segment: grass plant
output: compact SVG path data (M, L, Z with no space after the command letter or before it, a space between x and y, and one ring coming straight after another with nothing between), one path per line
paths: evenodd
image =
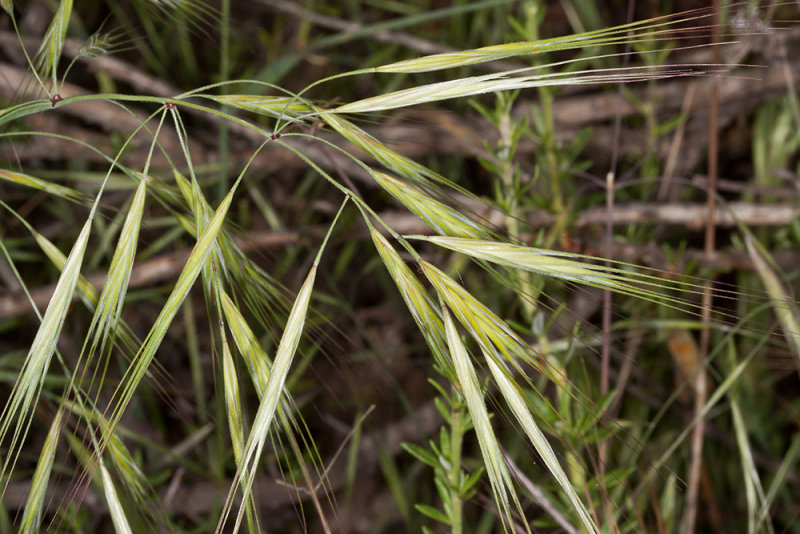
M264 42L297 47L254 67L231 24L247 10L233 3L137 1L93 10L70 1L16 3L0 1L26 75L0 113L4 151L0 180L0 241L6 297L27 303L25 312L2 315L0 447L0 531L129 532L398 532L762 532L797 531L798 380L800 335L796 272L783 273L773 254L796 251L800 236L796 218L783 224L776 238L737 219L729 241L753 267L746 277L712 288L713 310L702 297L717 270L646 265L571 247L582 213L608 201L606 245L612 243L613 201L652 199L663 163L656 154L660 138L679 131L691 117L658 115L655 103L627 94L645 130L645 153L613 164L604 187L591 180L597 166L582 155L595 138L587 127L568 142L558 138L559 93L676 82L739 81L758 75L723 62L685 60L718 30L731 47L752 37L780 39L769 18L796 8L792 3L759 6L760 26L736 18L754 3L741 2L602 26L602 13L590 2L532 0L404 4L388 1L321 2L318 10L280 1L272 3L271 36L253 30ZM483 119L476 165L415 159L374 133L402 114L457 105ZM755 186L747 199L775 203L780 195L758 196L785 175L797 182L800 128L795 94L757 110L753 139ZM366 379L347 397L336 379L350 366L373 370L389 387L375 386L377 401L400 406L408 424L378 421L384 432L361 431L373 418ZM92 62L139 56L147 69L137 76L175 89L169 95L136 90L132 79L92 73ZM664 224L619 224L613 236L636 247L678 232ZM334 446L323 431L327 409L357 420ZM605 292L616 295L603 326L577 305ZM53 17L40 36L27 33L25 10L47 6ZM548 36L548 11L559 7L576 33ZM172 270L141 282L151 255L164 260ZM62 151L32 163L24 154L42 144ZM707 354L693 342L695 330L710 332ZM222 44L207 54L194 45L218 36ZM406 33L420 22L431 25L434 37ZM543 210L549 219L537 233L529 215ZM254 251L247 239L275 249L271 258ZM362 62L341 55L344 43L363 54ZM389 505L363 495L375 490L377 479ZM681 247L696 239L688 229L675 238ZM299 12L311 22L297 26L285 15ZM412 392L409 367L425 388ZM77 35L85 40L63 67ZM455 49L435 41L455 37ZM392 319L376 327L386 308ZM495 42L502 22L505 43Z

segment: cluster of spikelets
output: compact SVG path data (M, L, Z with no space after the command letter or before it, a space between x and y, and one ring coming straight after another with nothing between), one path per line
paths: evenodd
M89 369L116 347L131 360L109 410L101 409L87 392L97 377L76 373L69 377L69 388L43 445L20 532L35 532L40 528L47 486L65 413L78 416L85 422L93 449L86 454L87 476L98 467L111 514L118 532L132 531L110 473L111 466L136 502L147 503L153 491L114 429L145 375L156 370L155 355L191 288L201 279L210 310L217 310L228 423L237 470L218 529L227 524L238 490L243 495L234 530L246 519L253 532L259 523L251 493L259 461L274 422L278 421L283 439L300 455L298 416L285 386L306 321L316 273L327 237L294 301L274 355L262 347L240 309L242 305L226 288L247 286L269 300L279 294L266 275L239 249L224 224L246 167L216 209L209 204L195 178L188 150L189 137L181 119L182 107L241 124L263 135L264 145L274 142L295 153L344 194L341 211L353 205L362 213L375 247L440 367L450 370L464 396L497 504L507 523L520 503L493 430L475 364L485 369L519 425L570 502L587 532L600 532L531 413L523 388L531 385L530 368L563 386L566 378L501 319L452 278L421 257L412 244L422 242L468 256L475 261L631 295L690 311L691 304L673 295L698 290L694 285L641 273L629 265L603 266L592 258L510 244L477 219L443 201L442 189L454 187L448 179L396 152L354 124L347 116L426 104L435 101L538 86L631 82L715 71L715 66L632 67L590 71L554 72L552 65L464 78L402 90L326 109L300 95L266 96L236 94L220 96L209 93L218 83L167 100L141 95L86 95L54 101L50 98L9 106L0 117L0 125L79 100L106 99L125 105L130 102L158 106L147 121L157 120L151 154L159 132L171 119L183 145L190 178L175 171L173 184L148 174L149 160L140 172L123 167L117 157L109 159L109 172L120 170L138 183L127 211L105 284L99 295L80 273L102 192L92 199L90 215L67 257L28 225L45 253L62 273L2 416L0 442L11 440L0 478L7 481L19 455L75 291L94 314L81 354L79 369ZM138 341L121 319L148 194L166 203L196 243L184 268L145 340ZM377 165L374 169L357 159L379 186L432 228L434 236L398 236L364 201L297 150L287 138L309 135L286 127L321 122L364 151ZM560 50L670 39L678 26L709 16L707 9L563 38L508 44L418 58L340 75L425 72ZM62 0L31 67L49 97L57 92L59 62L73 1ZM0 178L75 202L87 202L84 193L18 172L2 170ZM245 425L234 356L238 353L261 401L251 424ZM113 37L97 34L86 43L84 56L99 55L112 45ZM270 130L230 113L233 109L276 121ZM417 261L413 270L394 247L399 246ZM475 342L476 354L470 354L459 329ZM0 6L14 18L10 0L3 0Z

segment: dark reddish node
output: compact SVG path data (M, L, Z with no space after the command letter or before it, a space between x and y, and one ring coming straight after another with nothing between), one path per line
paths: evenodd
M175 108L175 104L171 102L167 102L165 103L165 107L167 110L171 110Z
M63 98L60 94L56 93L55 93L50 97L50 102L51 108L55 107L57 103L63 100Z
M272 140L276 140L280 138L281 136L281 134L279 133L274 133L270 135L270 137Z

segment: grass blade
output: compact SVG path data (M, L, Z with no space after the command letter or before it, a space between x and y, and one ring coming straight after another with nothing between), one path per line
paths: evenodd
M565 387L565 379L562 373L551 368L544 359L539 357L506 323L452 279L428 262L420 261L420 267L441 297L485 353L492 353L496 351L504 357L507 363L517 367L517 360L521 359L561 387Z
M511 478L498 445L498 441L493 431L483 397L476 374L466 350L457 332L452 319L447 309L443 309L444 324L451 357L463 396L473 422L474 428L480 447L483 460L493 491L495 499L505 524L510 525L512 521L509 496L519 509L518 501Z
M55 456L59 436L62 431L61 424L63 411L59 410L54 418L44 443L42 447L36 469L32 478L31 486L21 523L19 533L34 534L39 532L46 491Z
M89 200L87 196L74 189L64 186L23 173L0 168L0 178L15 184L21 185L45 192L51 195L74 202L81 203L85 203Z
M244 499L249 498L259 459L279 401L283 387L302 333L316 273L316 266L312 266L304 284L299 291L282 336L268 382L244 449L244 455L238 471L236 485L245 482ZM244 507L242 507L237 517L234 533L239 529ZM224 524L226 513L221 520L218 529Z
M560 50L579 49L606 45L650 40L654 38L665 39L670 34L677 33L671 26L709 17L713 14L710 9L698 9L679 14L662 16L613 27L575 34L569 36L488 46L469 50L441 53L391 63L373 68L375 72L394 73L410 73L427 72L493 61L526 55L530 55Z
M440 316L433 304L431 297L409 268L386 239L370 225L370 231L375 247L413 317L438 363L445 369L449 369L447 354L444 326Z
M223 373L223 384L225 403L229 429L236 465L242 465L243 458L244 442L243 407L240 397L238 379L231 351L226 339L223 325L221 323L220 327L222 339ZM256 527L256 507L253 498L246 498L246 510L249 529L251 532L260 531ZM247 485L247 479L242 479L243 491Z
M114 526L117 534L133 534L121 503L119 499L112 479L106 467L101 462L100 467L103 484L103 488L109 508Z
M3 411L0 427L0 443L4 442L10 427L14 426L13 436L7 450L11 452L5 458L0 475L1 480L8 470L12 469L18 455L17 444L23 441L29 427L31 412L37 400L68 311L79 275L91 228L91 218L85 224L74 245L65 265L48 306L9 399Z
M372 170L371 175L379 185L393 196L438 233L458 237L478 239L487 239L490 235L485 227L470 219L466 214L452 208L432 198L423 192L412 186L387 174Z
M763 504L760 511L756 528L759 529L762 523L770 521L769 514L770 508L774 502L778 493L784 486L787 477L795 473L795 464L800 456L800 434L795 433L792 439L792 442L778 468L768 490Z
M98 337L104 344L109 332L116 332L133 265L138 243L147 190L146 179L142 177L134 195L119 237L104 286L99 298L89 331L97 333L91 348L97 347Z
M508 376L508 372L504 368L503 360L514 365L515 359L521 357L538 368L558 384L563 383L563 376L544 366L543 360L531 358L524 342L500 319L446 275L423 260L420 265L440 296L476 340L485 356L495 382L518 421L547 466L571 502L588 531L594 533L600 532L575 492L571 483L543 434L536 424L515 383ZM448 344L452 343L448 335Z
M222 291L220 301L226 322L238 349L244 360L259 397L263 395L270 376L271 359L261 347L255 335L235 304L226 292Z
M200 273L213 249L215 243L232 201L233 194L229 193L223 200L199 238L178 278L177 282L127 373L119 401L111 421L112 429L116 424L132 396L134 391L145 374L171 323Z
M764 255L763 249L755 243L750 234L745 234L745 241L748 252L765 287L770 297L770 302L784 332L784 336L790 348L798 358L798 367L800 370L800 313L794 303L774 269L770 265Z
M63 272L68 258L49 240L44 236L34 231L32 235L34 239L44 253L57 268ZM89 305L88 307L93 310L99 298L99 293L83 275L80 275L76 284L76 289L80 297Z
M509 376L507 370L501 367L499 355L484 353L490 371L500 392L508 404L515 417L548 469L556 480L572 504L587 531L596 534L601 533L591 518L588 511L580 499L567 475L546 438L534 420L528 407L523 397L519 391L519 387Z
M340 106L329 112L338 114L374 112L432 103L437 101L469 97L494 92L553 86L624 83L637 82L682 76L708 74L709 71L685 66L674 66L655 71L650 66L591 70L572 72L560 72L510 77L505 73L468 77L425 85L367 98Z
M223 337L223 381L225 400L227 409L228 423L231 435L234 455L237 464L241 464L244 442L244 429L242 421L242 405L239 393L238 380L234 362L227 342Z
M699 314L700 306L685 297L690 294L700 294L700 284L637 272L642 267L616 262L621 267L605 267L605 260L586 255L528 247L503 242L478 240L444 236L406 236L407 238L424 240L477 259L558 279L607 290L634 297L677 310Z
M61 0L58 8L46 32L36 56L37 66L41 73L42 78L51 77L53 87L55 91L57 87L57 70L61 54L67 34L67 30L73 6L73 0Z
M747 530L749 534L756 534L757 513L759 501L763 507L765 498L758 473L753 459L752 452L747 435L747 429L737 398L732 393L731 408L734 425L736 440L740 453L744 483L745 495L747 506ZM767 530L772 532L771 524Z
M319 262L331 233L349 198L347 196L331 225L304 283L298 293L283 332L263 395L244 449L243 459L240 464L223 513L216 530L220 532L226 521L230 508L234 487L245 481L244 500L250 499L252 486L262 451L284 388L287 377L302 334ZM240 506L233 531L238 533L246 506ZM324 518L321 517L325 528Z
M343 117L318 109L321 119L346 139L364 151L386 168L416 185L422 187L429 187L432 181L449 186L453 185L450 181L424 166L393 150L365 131Z
M286 97L236 94L234 95L205 95L205 97L223 105L239 109L260 115L264 115L285 121L287 117L296 118L311 112L312 108L295 98Z

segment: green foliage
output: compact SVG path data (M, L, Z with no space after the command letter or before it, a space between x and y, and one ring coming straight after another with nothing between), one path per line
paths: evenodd
M479 468L470 473L464 470L461 456L464 438L473 427L466 405L458 390L453 390L450 395L436 382L430 381L440 394L435 400L437 410L449 426L449 430L444 426L440 428L438 444L431 439L428 443L428 449L411 443L403 443L403 448L415 458L433 469L435 486L442 503L442 510L423 504L418 504L414 507L424 515L434 520L452 526L452 532L464 532L464 519L462 513L463 504L471 500L477 493L476 485L484 470Z
M693 462L689 436L697 423L714 420L733 440L708 443L709 492L743 486L730 505L753 533L789 528L798 494L791 473L799 454L795 399L775 386L792 379L756 365L770 349L791 353L790 370L800 369L800 318L793 294L796 275L783 276L770 252L771 238L739 224L737 238L764 290L715 289L717 300L735 299L736 313L722 307L711 324L702 323L704 279L569 250L573 223L602 196L585 193L593 131L582 127L570 141L557 138L556 113L560 88L662 81L727 72L726 65L671 63L667 45L713 26L711 8L603 27L604 11L589 1L560 3L575 35L549 35L546 27L556 3L526 0L509 11L507 1L405 4L388 1L320 3L318 12L291 2L270 2L270 65L253 65L231 21L249 9L224 1L219 11L204 2L144 0L92 8L60 0L32 58L10 1L0 2L13 24L30 77L0 114L9 148L0 168L2 279L28 307L3 316L0 332L25 340L0 356L0 378L8 395L0 419L1 493L20 482L31 485L18 516L0 508L0 529L90 531L104 519L116 532L277 531L284 526L274 509L298 504L303 529L348 531L337 511L359 495L362 455L381 465L392 511L374 520L374 531L450 529L452 533L547 529L592 532L678 531L695 502L683 497L678 480ZM367 122L395 125L385 112L422 108L456 137L469 137L434 111L464 98L479 113L479 166L412 159ZM423 397L393 362L412 359L438 393L429 402L436 418L414 442L396 427L388 444L356 427L331 441L318 430L341 419L318 414L349 409L368 414L363 397L395 395L408 421L424 420ZM769 187L798 160L797 103L790 97L755 112L752 164L758 186ZM625 171L647 179L660 173L657 143L689 120L687 113L663 118L645 94L620 91L645 122L645 155ZM619 302L604 338L571 299L607 291ZM389 385L360 379L355 397L341 393L338 372L362 365L380 368ZM625 344L612 385L592 366L601 341L609 352ZM663 238L664 230L629 223L617 232L634 245ZM689 342L691 329L711 329L708 358ZM537 235L526 217L541 208L551 220ZM783 244L799 243L796 223L778 232ZM350 438L353 446L342 471L336 461ZM42 144L41 161L29 162L23 153ZM712 391L704 399L697 378L708 376ZM632 191L629 197L650 199L652 187ZM107 16L125 30L103 31ZM710 455L737 457L711 467ZM276 248L274 258L253 251L259 246ZM99 59L114 73L92 73ZM221 47L201 46L220 32ZM21 317L33 309L38 320L31 326ZM696 401L694 412L683 408L686 394ZM538 104L525 101L531 87L537 89ZM68 491L58 483L74 471ZM153 274L166 261L172 274ZM79 89L90 82L108 92ZM417 36L403 31L424 22ZM436 43L456 38L453 50ZM425 52L407 54L396 43ZM685 232L675 249L688 248Z

